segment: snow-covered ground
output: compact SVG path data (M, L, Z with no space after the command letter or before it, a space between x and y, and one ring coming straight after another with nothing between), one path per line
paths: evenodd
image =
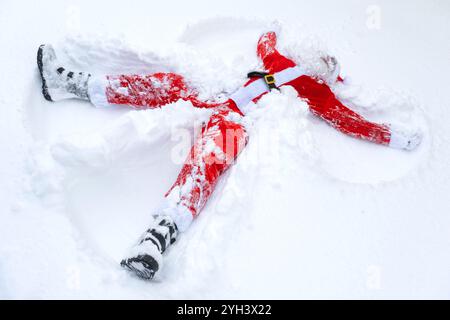
M262 1L128 1L2 1L0 5L0 81L0 298L450 298L450 99L448 95L450 67L450 4L447 0L421 1ZM344 136L312 116L290 88L265 96L248 116L251 140L235 166L224 176L202 214L167 255L162 273L153 283L138 280L119 268L118 261L151 221L151 213L175 179L189 144L179 144L186 132L191 134L208 115L208 111L195 109L183 101L161 110L133 111L125 108L97 109L81 101L46 102L41 95L35 54L40 43L54 43L59 57L75 69L99 73L174 71L184 74L205 98L234 91L244 80L246 72L259 67L254 48L260 33L272 27L280 31L280 48L312 71L318 73L317 58L322 51L334 54L341 63L343 74L353 80L333 89L348 104L371 119L421 130L425 134L421 147L412 153L377 146Z

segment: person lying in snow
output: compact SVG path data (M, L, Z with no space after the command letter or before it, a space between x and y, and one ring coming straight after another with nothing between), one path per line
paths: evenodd
M42 81L42 92L46 100L53 101L70 98L88 99L94 106L106 106L116 104L125 105L137 108L159 108L182 99L191 102L194 107L213 109L213 113L197 138L174 184L165 195L166 202L155 214L153 225L146 231L121 264L141 278L152 279L162 266L162 255L176 240L179 232L185 231L193 220L201 211L214 189L219 178L236 159L247 143L248 137L242 120L248 107L273 89L277 89L282 86L291 86L298 92L298 96L307 102L312 113L323 119L336 129L351 136L394 148L412 150L419 145L421 138L420 134L408 135L387 125L370 122L341 103L335 96L325 81L306 75L303 69L292 60L284 56L276 49L277 37L273 31L261 35L257 45L257 54L264 64L265 72L249 72L249 81L223 102L208 102L200 100L195 89L188 87L183 77L174 73L158 73L147 75L111 75L104 77L96 77L88 73L69 71L60 64L51 45L43 45L39 48L37 61ZM335 81L342 81L339 75L339 65L334 57L323 58L329 68L328 76Z

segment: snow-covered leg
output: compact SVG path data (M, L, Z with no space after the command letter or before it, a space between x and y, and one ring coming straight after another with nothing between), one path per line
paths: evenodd
M51 45L41 45L38 50L37 57L37 63L42 82L42 93L46 100L51 101L56 101L66 99L75 98L89 100L88 89L88 83L91 76L89 73L81 72L76 72L70 71L63 67L57 58L54 50Z
M162 266L163 254L169 245L173 243L178 235L178 231L183 232L188 228L194 217L198 215L213 191L218 179L231 165L247 143L247 134L241 122L242 115L233 110L236 106L226 104L217 109L203 129L200 137L198 137L175 183L167 193L164 203L158 210L159 217L155 220L156 226L151 227L143 236L139 242L122 262L122 266L134 272L140 277L146 279L152 279ZM234 104L230 100L228 104Z
M148 109L159 108L182 99L191 102L195 107L204 108L216 108L222 104L198 99L198 94L195 90L188 87L184 79L181 75L174 73L156 73L147 75L111 75L99 77L92 77L89 83L88 91L91 102L97 107L106 107L113 104L122 105L126 105L136 109Z
M94 76L85 72L73 72L64 67L57 58L52 45L41 45L37 54L37 63L42 82L42 92L45 98L50 101L57 101L65 99L74 98L89 100L97 107L103 107L115 104L128 105L135 108L157 108L176 101L180 99L191 100L195 106L204 107L216 107L198 100L195 91L188 88L182 76L174 73L157 73L149 75L124 75Z
M90 90L105 94L103 97L98 97L109 104L114 104L127 105L137 109L148 108L157 108L182 99L186 100L195 99L195 95L193 91L188 88L182 76L174 73L157 73L149 75L111 75L101 79L95 79L93 86Z
M206 203L214 189L219 178L231 165L235 160L246 144L247 140L247 134L241 121L243 116L236 112L229 106L225 106L217 109L208 122L203 128L201 135L197 139L176 181L166 195L168 201L178 208L178 213L190 212L193 217L197 216ZM181 231L185 230L189 226L188 225L178 225ZM190 222L184 218L183 221ZM229 104L234 104L230 100Z
M171 217L162 215L156 216L152 225L142 236L138 242L138 244L132 248L126 258L121 261L121 266L135 273L138 277L149 280L153 278L157 272L161 270L163 259L162 254L177 240L178 229L176 224Z

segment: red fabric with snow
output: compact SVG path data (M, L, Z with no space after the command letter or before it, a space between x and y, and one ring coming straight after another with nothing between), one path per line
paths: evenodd
M216 109L194 144L188 157L175 183L166 195L172 199L171 193L175 193L175 198L195 216L197 215L206 203L213 190L219 178L225 170L229 168L244 147L247 141L247 135L244 126L236 121L242 116L230 109L227 104Z
M389 144L390 138L390 130L386 125L382 125L367 121L361 116L342 104L335 96L327 84L316 80L311 77L304 75L286 84L292 86L298 93L301 98L306 99L312 112L323 119L332 126L343 133L366 140L385 145ZM259 41L257 49L258 55L262 60L267 71L271 73L275 73L285 69L296 65L293 61L281 55L276 49L276 34L272 31L262 36Z
M213 191L218 179L231 165L245 146L248 138L242 121L243 114L232 100L221 103L206 102L198 99L198 95L195 90L187 86L182 76L172 73L157 73L150 75L123 75L107 77L109 84L106 90L106 96L109 103L130 105L135 108L157 108L181 99L192 102L195 107L206 108L214 108L214 112L208 122L202 127L202 132L196 141L176 181L166 195L176 199L178 204L188 209L194 216L198 215ZM345 106L338 100L326 84L309 76L303 75L286 84L291 86L297 91L299 96L307 101L311 111L338 130L349 135L381 144L388 145L390 138L390 132L387 126L370 122ZM280 54L276 49L277 38L275 32L270 32L263 35L259 40L257 48L257 54L262 60L267 71L272 74L297 65L293 61ZM246 86L257 79L251 79L244 85Z

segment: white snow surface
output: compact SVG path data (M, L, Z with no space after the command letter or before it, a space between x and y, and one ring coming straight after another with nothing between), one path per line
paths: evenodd
M450 2L443 0L417 1L230 1L129 2L117 1L2 1L0 13L0 80L0 294L0 298L14 299L83 298L139 299L206 298L450 298L450 125L450 101L448 94L450 67ZM260 33L275 29L279 34L279 50L292 57L312 74L323 73L319 55L332 54L339 59L346 83L332 88L344 102L370 119L422 132L425 138L417 150L409 152L382 147L344 136L313 116L291 87L266 95L245 117L251 140L235 165L224 175L203 212L165 257L163 270L152 283L139 280L120 268L119 261L151 223L152 215L176 177L195 133L211 112L193 108L189 102L178 102L159 110L134 111L124 107L94 108L84 101L70 100L52 104L42 98L35 54L40 43L54 43L58 57L74 70L84 70L95 74L181 72L205 99L229 95L243 83L247 72L261 67L254 49Z

